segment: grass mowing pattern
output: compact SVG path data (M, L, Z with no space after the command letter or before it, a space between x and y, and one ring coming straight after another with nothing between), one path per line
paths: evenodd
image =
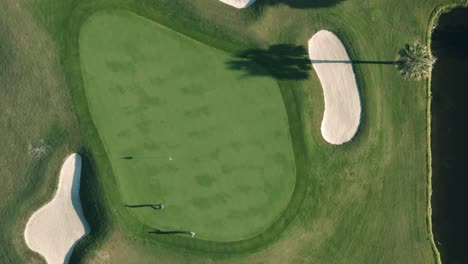
M23 259L35 256L26 246L23 235L25 224L33 212L50 200L57 185L59 171L64 159L68 153L73 152L79 145L79 131L77 121L72 110L72 102L63 77L54 43L50 35L43 31L29 11L16 1L5 0L0 2L0 131L2 147L0 149L0 222L0 263L32 263L19 259L20 255Z
M230 241L246 239L262 232L276 220L288 203L294 186L295 172L287 118L279 89L273 77L244 76L243 72L228 70L225 63L233 59L227 54L191 40L152 22L127 12L96 14L84 24L80 39L80 50L90 111L108 154L117 179L122 198L122 206L165 202L164 211L156 211L147 207L127 209L145 224L163 230L194 230L201 239L220 241Z
M426 125L427 94L423 83L403 81L394 68L383 65L355 65L363 103L363 118L359 135L352 143L339 149L328 146L321 138L319 130L323 107L320 84L314 76L308 80L279 82L290 124L292 142L296 158L297 180L291 203L278 221L265 232L251 240L240 243L207 243L200 240L149 236L147 230L121 207L111 168L89 115L83 92L78 50L78 36L82 23L96 11L119 8L132 11L207 44L233 53L254 48L265 48L276 43L303 45L312 34L323 28L336 31L348 49L351 60L392 60L401 46L418 38L424 43L431 14L435 8L460 1L434 0L345 0L335 6L290 9L284 5L267 6L258 1L251 9L238 11L214 0L145 0L139 1L117 0L62 0L21 1L3 0L1 6L2 29L9 28L10 36L1 31L2 45L12 36L24 40L10 46L13 55L34 51L34 56L22 56L32 60L14 65L24 64L24 74L4 70L12 67L9 61L3 60L2 76L10 74L12 87L21 87L34 99L13 104L22 109L28 109L52 98L42 96L37 84L44 79L61 80L64 70L67 83L57 90L63 92L68 87L73 96L74 110L79 117L85 158L82 194L86 215L93 227L93 233L80 243L72 257L72 262L99 263L127 263L131 260L138 263L284 263L434 263L437 259L430 245L430 225L426 221L427 192ZM8 159L4 169L31 168L17 173L2 172L2 180L21 183L0 185L5 197L11 194L6 205L9 209L1 211L2 224L0 258L9 263L33 263L20 234L30 212L53 195L54 181L47 175L57 175L62 156L59 152L54 162L44 159L40 171L34 168L35 161L18 158ZM19 151L15 142L22 142L37 124L52 127L54 115L47 112L62 103L70 105L69 99L63 98L37 110L45 115L34 117L23 111L2 111L4 117L23 122L19 126L8 128L10 144L2 153L2 158L9 158ZM63 69L32 76L31 70L55 69L52 56L60 57ZM76 142L78 135L62 137L53 135L62 142ZM57 93L54 85L43 85L49 95ZM52 45L35 34L45 34L53 40ZM65 112L57 111L62 118L60 122L72 120L72 116L61 116ZM0 102L14 102L9 94L5 94ZM36 179L48 179L46 184L38 185ZM31 49L18 43L35 45ZM65 131L73 131L70 123ZM49 55L43 49L38 47L48 47ZM19 85L21 80L31 85Z

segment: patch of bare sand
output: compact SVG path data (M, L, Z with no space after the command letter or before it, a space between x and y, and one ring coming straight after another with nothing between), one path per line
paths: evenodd
M340 40L334 33L325 30L321 30L314 35L308 42L309 56L312 64L320 80L324 94L325 104L325 109L321 127L321 132L324 139L331 144L339 145L349 141L353 138L357 131L360 123L361 113L361 107L357 83L351 62L344 46Z
M239 9L245 8L249 6L255 2L255 0L218 0L224 3Z
M60 172L58 188L55 195L51 201L39 209L32 215L27 224L24 235L27 244L29 248L43 256L49 264L62 263L68 263L72 251L74 247L80 239L89 233L90 229L82 210L79 194L81 170L82 161L80 154L71 154L65 161Z

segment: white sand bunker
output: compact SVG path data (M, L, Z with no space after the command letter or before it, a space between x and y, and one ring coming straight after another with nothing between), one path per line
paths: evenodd
M339 38L331 32L325 30L321 30L312 37L308 43L309 55L312 64L320 80L324 94L325 104L325 109L321 127L321 132L324 139L329 143L339 145L351 140L357 131L360 122L361 108L357 84L352 65L345 48Z
M245 8L249 6L255 2L255 0L218 0L226 4L233 6L233 7L241 9L241 8Z
M25 233L26 244L34 251L42 255L49 264L58 263L68 263L69 258L74 247L78 241L88 233L90 229L82 211L79 195L82 157L78 154L72 154L66 160L63 165L61 170L57 192L52 200L34 213L29 220L26 226Z

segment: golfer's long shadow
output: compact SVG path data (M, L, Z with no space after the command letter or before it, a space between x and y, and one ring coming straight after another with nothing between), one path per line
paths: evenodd
M273 76L278 79L283 80L298 80L307 79L309 76L311 67L311 63L306 50L303 46L297 46L285 44L271 45L268 49L249 49L238 54L237 57L230 61L226 62L227 67L230 69L244 71L246 75L267 76ZM268 70L266 71L257 65L261 65Z
M147 208L158 209L162 209L162 205L160 204L144 204L128 205L129 204L125 205L125 207L132 208Z
M189 231L164 231L157 229L152 230L154 231L150 231L147 233L156 234L164 235L179 234L185 234L190 235L193 233Z
M276 5L283 4L288 6L292 8L320 8L333 6L338 4L344 1L345 0L257 0L255 4L260 5Z

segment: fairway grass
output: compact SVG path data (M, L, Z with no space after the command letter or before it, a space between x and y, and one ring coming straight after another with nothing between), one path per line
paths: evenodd
M83 23L96 13L116 9L130 11L207 45L231 54L238 54L252 50L268 50L278 44L305 47L310 36L322 29L331 30L341 39L351 60L392 61L401 47L418 39L424 43L427 39L428 25L434 10L459 0L348 0L306 1L298 0L258 1L249 8L239 10L215 0L144 0L138 1L116 0L26 0L22 1L4 0L0 2L0 24L1 50L0 85L2 122L0 128L4 147L0 151L1 172L0 237L0 259L5 263L37 263L42 260L27 247L22 234L28 217L41 205L50 200L55 191L57 174L64 155L78 151L84 155L81 194L83 209L92 232L78 243L71 258L71 263L324 263L437 263L437 250L433 246L428 210L430 194L428 127L429 117L427 83L403 80L392 65L372 64L353 64L358 81L362 107L362 114L359 132L349 144L334 146L324 141L319 130L324 110L324 99L319 79L311 68L309 78L277 80L287 114L295 163L296 180L290 201L277 220L263 232L249 239L233 242L216 242L199 239L200 231L195 237L148 234L150 228L134 215L135 210L125 207L111 160L89 112L80 58L79 38ZM28 144L34 149L47 145L47 155L38 158L28 153ZM263 67L274 73L279 68L263 60ZM162 211L151 211L157 217L167 209L168 204ZM246 77L253 77L256 73L246 73ZM119 29L114 34L127 33Z
M166 231L196 231L197 238L216 241L231 241L247 239L260 233L270 226L287 206L294 186L295 178L294 161L288 127L288 122L278 85L272 77L244 76L243 72L229 71L225 64L234 58L227 54L204 45L129 12L108 12L94 15L83 26L80 39L80 53L84 74L85 88L91 114L110 159L118 183L122 204L143 223L150 227ZM156 210L147 205L164 202L164 210ZM258 71L264 71L258 66Z

